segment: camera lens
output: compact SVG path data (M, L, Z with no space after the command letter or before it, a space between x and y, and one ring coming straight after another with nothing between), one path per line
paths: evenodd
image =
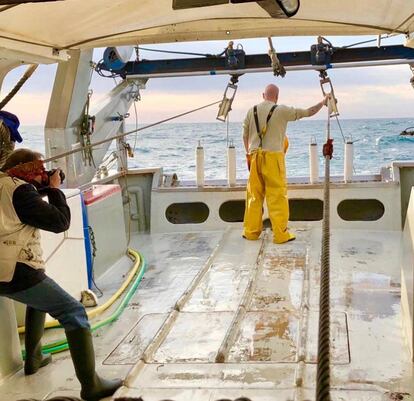
M61 184L63 183L65 179L65 175L63 171L61 170L59 170L59 174L61 182Z

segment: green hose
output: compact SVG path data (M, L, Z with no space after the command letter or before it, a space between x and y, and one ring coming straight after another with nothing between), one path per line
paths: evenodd
M142 279L147 267L146 261L144 257L138 252L137 252L140 258L141 263L141 267L131 287L125 295L122 300L113 314L109 316L105 319L91 326L91 331L93 332L114 321L117 320L136 291ZM61 340L46 344L42 348L42 352L45 354L49 354L58 353L67 350L69 347L66 338ZM23 359L25 357L25 351L22 350Z

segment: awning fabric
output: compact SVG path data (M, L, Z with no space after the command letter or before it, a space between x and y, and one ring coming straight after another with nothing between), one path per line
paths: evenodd
M30 3L13 6L0 6L0 58L37 58L41 61L65 58L65 50L132 44L167 43L178 41L187 41L233 39L273 36L343 35L356 35L390 33L411 33L414 29L414 0L301 0L299 10L293 18L274 19L257 3L230 4L180 10L173 10L171 0L65 0L45 3Z

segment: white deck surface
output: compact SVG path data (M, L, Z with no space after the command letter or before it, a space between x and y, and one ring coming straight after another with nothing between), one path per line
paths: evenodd
M262 240L252 242L242 239L239 228L218 232L156 234L134 237L132 247L138 250L148 259L148 269L140 286L120 319L115 323L96 332L95 341L99 372L108 377L125 376L130 372L125 385L115 396L142 396L145 401L168 399L179 401L231 399L243 396L259 401L290 400L314 400L316 366L319 284L320 230L296 226L297 240L284 245L276 245L271 242L269 233L264 233ZM414 392L414 371L401 327L400 298L400 233L353 230L333 230L331 243L332 367L331 377L333 400L412 400ZM80 385L75 378L68 351L54 357L55 362L28 378L19 373L0 387L0 401L10 401L25 398L43 399L47 396L78 395ZM122 280L120 270L125 271L129 264L125 260L103 279L113 287Z

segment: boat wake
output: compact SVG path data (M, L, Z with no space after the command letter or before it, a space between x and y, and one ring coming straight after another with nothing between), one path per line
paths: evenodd
M414 145L414 136L408 135L405 136L392 134L394 135L384 135L377 138L376 139L376 145L380 147L383 147L393 145L400 145L404 143L413 143Z

